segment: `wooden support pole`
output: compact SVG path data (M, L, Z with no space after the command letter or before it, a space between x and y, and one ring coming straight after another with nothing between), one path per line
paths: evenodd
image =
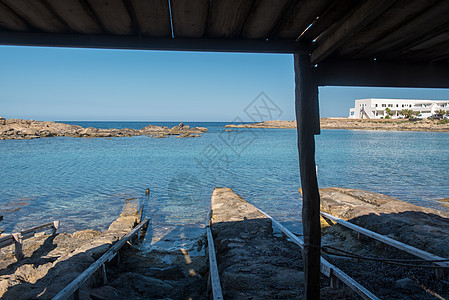
M53 224L52 235L56 234L57 229L59 228L60 222L61 221L54 221Z
M101 275L102 283L103 285L107 284L107 276L105 264L103 264L101 268Z
M15 252L14 254L16 258L18 261L24 258L24 255L22 251L22 235L19 233L15 233L13 234L12 235L14 240L15 248Z
M304 247L303 251L305 276L305 299L320 299L320 249L321 245L320 210L320 201L316 174L315 153L315 144L314 135L320 133L318 102L318 88L312 76L312 68L309 54L294 54L295 86L295 102L298 138L299 163L300 167L301 183L303 194L303 205L302 214L304 237Z

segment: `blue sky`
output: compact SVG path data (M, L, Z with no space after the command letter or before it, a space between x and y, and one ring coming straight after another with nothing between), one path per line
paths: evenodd
M243 110L262 91L282 109L281 119L294 120L294 76L292 55L179 52L51 48L0 46L0 116L8 118L23 118L41 120L114 120L159 121L232 121L235 117L244 116ZM322 87L320 91L320 111L322 117L337 116L346 116L355 99L377 97L388 98L449 99L449 89L407 89Z

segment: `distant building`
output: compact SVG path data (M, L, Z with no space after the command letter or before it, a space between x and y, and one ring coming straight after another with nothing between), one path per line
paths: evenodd
M349 114L349 118L360 119L376 119L385 118L387 115L386 108L390 109L393 114L390 118L398 118L403 117L400 112L404 109L410 109L418 113L420 118L427 118L438 112L440 110L449 110L449 100L422 100L400 99L380 99L371 98L367 99L361 99L355 100L355 107L350 109Z

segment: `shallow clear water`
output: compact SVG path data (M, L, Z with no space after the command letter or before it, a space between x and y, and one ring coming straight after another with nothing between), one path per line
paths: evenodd
M280 220L295 232L300 232L299 177L295 129L244 129L225 131L224 123L190 123L187 125L207 127L210 131L199 138L181 139L177 138L155 139L144 136L115 138L46 138L31 140L0 140L0 213L4 218L0 225L7 232L54 220L61 220L61 231L72 231L89 228L104 229L118 216L126 198L141 197L145 203L145 215L152 218L147 246L177 247L204 233L204 225L210 205L210 197L215 186L230 187L245 199ZM449 197L449 133L336 130L324 130L317 138L317 163L320 188L333 186L364 189L389 195L419 205L445 209L433 200ZM79 125L106 128L143 128L149 122L65 122ZM151 188L151 197L143 196L145 188ZM178 124L151 122L151 124L173 126Z

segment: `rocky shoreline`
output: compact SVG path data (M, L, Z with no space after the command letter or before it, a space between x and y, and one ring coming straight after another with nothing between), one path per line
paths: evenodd
M320 192L321 200L321 210L377 233L384 235L417 248L445 258L449 258L449 211L426 208L414 205L383 194L360 190L340 188L321 188ZM445 280L437 280L433 269L414 267L407 267L402 265L354 259L325 254L325 258L360 282L382 299L435 299L436 295L445 299L449 296L449 284L445 270ZM417 257L369 238L361 237L356 232L321 218L322 232L322 244L331 246L359 256L405 260L417 260Z
M23 241L23 247L24 259L17 261L14 257L14 246L10 246L0 249L0 299L51 299L102 255L140 221L139 201L134 197L127 200L120 217L110 225L107 231L102 232L90 229L83 230L72 233L42 234ZM208 266L203 247L204 243L202 237L193 249L182 249L178 251L153 251L149 253L142 252L139 248L139 244L132 243L124 246L120 252L119 265L117 258L106 264L107 283L103 284L95 274L80 289L80 299L106 300L117 299L190 299L206 299L206 291Z
M321 129L347 129L370 130L384 130L407 131L426 131L449 132L449 122L445 122L448 120L432 120L428 119L420 120L396 119L359 119L337 118L320 118L320 125ZM229 128L277 128L281 129L296 128L296 121L281 121L279 120L275 121L271 120L258 123L244 124L229 124L224 127Z
M9 139L31 139L49 137L82 137L86 138L101 137L127 137L145 135L155 138L165 138L173 135L181 138L194 137L198 137L203 133L207 132L207 128L201 127L190 128L190 126L182 124L169 128L165 126L161 126L149 125L139 130L126 128L120 129L102 129L90 127L85 128L81 126L47 121L41 121L17 119L5 119L0 117L0 140Z

